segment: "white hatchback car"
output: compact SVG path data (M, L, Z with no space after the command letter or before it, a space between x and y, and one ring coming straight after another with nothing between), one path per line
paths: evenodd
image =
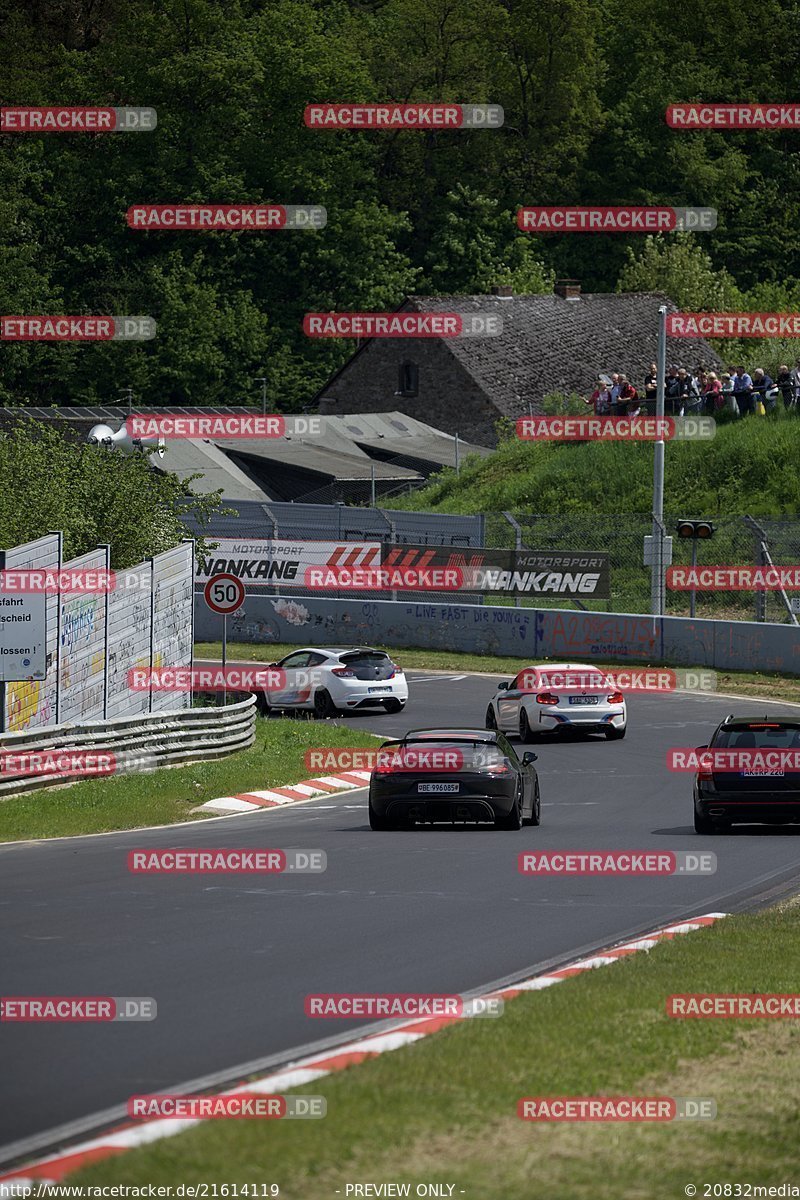
M408 685L403 669L384 652L370 647L342 648L312 648L306 647L292 652L279 661L268 665L287 673L284 685L278 690L265 690L258 693L258 710L266 714L272 709L288 709L311 710L319 718L338 716L341 712L370 707L382 707L389 713L400 713L408 700Z
M624 694L605 681L606 671L596 666L572 663L548 663L524 668L510 683L500 683L487 708L485 721L486 727L519 736L523 742L530 742L537 734L568 731L601 732L609 739L619 739L625 737L627 722L627 708Z

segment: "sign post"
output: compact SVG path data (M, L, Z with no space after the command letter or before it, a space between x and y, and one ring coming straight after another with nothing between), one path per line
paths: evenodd
M238 577L227 573L219 573L210 578L204 588L204 598L209 608L223 617L222 640L222 671L224 680L227 662L227 616L237 611L243 604L246 596L244 584ZM227 705L227 688L223 689L223 706Z

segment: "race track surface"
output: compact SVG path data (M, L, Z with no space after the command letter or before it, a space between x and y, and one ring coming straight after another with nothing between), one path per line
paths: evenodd
M691 776L671 774L664 763L668 747L704 744L718 719L729 712L780 711L772 704L680 694L629 697L629 733L624 741L543 742L536 746L543 806L543 825L513 833L470 827L373 834L367 824L365 790L201 825L0 847L2 995L154 996L158 1005L157 1021L131 1024L0 1024L0 1061L7 1104L0 1132L0 1162L10 1161L11 1144L24 1141L121 1104L133 1093L162 1091L266 1058L287 1061L299 1047L364 1027L363 1023L305 1018L303 999L310 992L463 992L527 973L682 917L743 906L800 876L800 828L741 828L728 835L699 839L691 826ZM321 847L329 856L325 874L290 876L135 876L128 873L125 856L132 847ZM517 873L517 854L526 848L714 850L720 865L714 876L533 878ZM409 672L412 695L404 715L345 717L341 723L394 735L416 726L482 724L492 680Z

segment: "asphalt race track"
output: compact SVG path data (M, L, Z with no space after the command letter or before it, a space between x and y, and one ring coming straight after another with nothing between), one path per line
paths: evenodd
M200 825L0 847L2 995L154 996L158 1005L157 1021L133 1024L0 1024L0 1060L6 1108L0 1135L0 1161L7 1162L37 1135L50 1145L53 1128L118 1107L133 1093L165 1091L261 1060L287 1061L312 1042L352 1033L364 1023L306 1019L303 1001L308 992L465 992L534 971L682 917L745 906L800 879L800 828L741 827L730 834L701 840L691 827L691 777L666 771L667 748L702 744L725 713L779 711L773 704L679 694L630 696L628 735L624 741L543 742L536 746L543 804L542 826L515 833L469 827L373 834L367 826L365 790ZM327 873L295 876L135 876L128 873L125 856L132 847L319 847L328 853ZM719 872L708 876L530 878L517 873L517 853L525 848L714 850ZM394 735L414 726L481 724L493 683L485 678L409 673L412 697L401 716L345 717L341 723Z

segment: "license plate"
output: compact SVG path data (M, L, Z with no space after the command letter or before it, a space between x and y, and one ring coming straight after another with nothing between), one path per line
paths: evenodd
M573 705L597 705L599 697L594 696L569 696L569 703Z
M375 687L369 687L368 690L369 693L381 693L391 691L390 686L377 686Z
M741 777L784 777L785 772L777 770L766 770L762 771L754 770L748 770L740 772Z
M460 789L460 784L456 782L454 783L446 782L437 783L433 782L431 783L418 783L417 787L418 793L458 793Z

